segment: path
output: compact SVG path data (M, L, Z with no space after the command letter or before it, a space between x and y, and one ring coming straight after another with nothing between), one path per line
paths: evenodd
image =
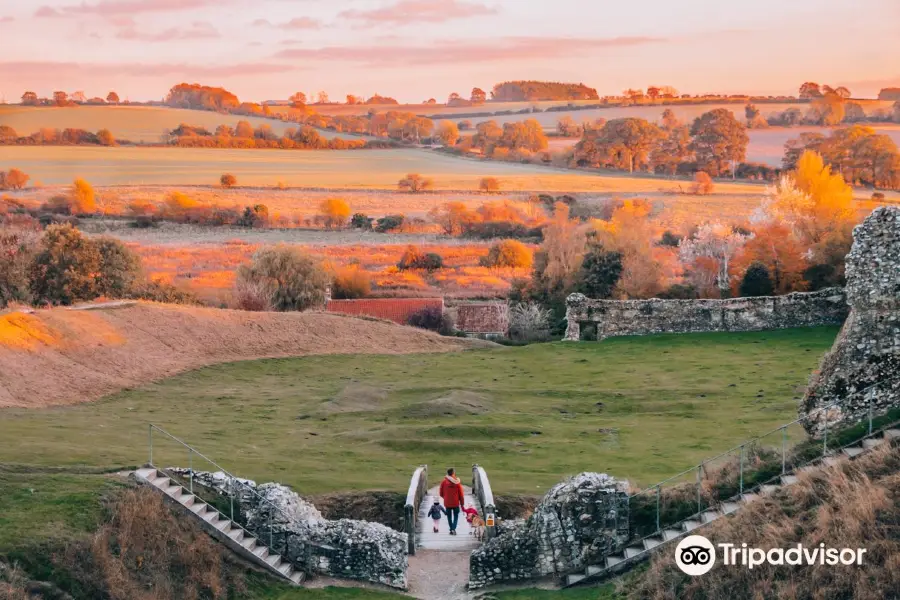
M436 486L428 490L419 507L419 513L417 521L417 547L426 550L453 551L470 551L478 547L480 543L471 532L471 528L461 512L457 529L457 535L452 537L449 533L449 528L446 516L441 519L438 533L434 533L432 520L427 514L434 501L439 498L438 493L440 487ZM468 486L464 486L466 505L474 505L481 515L482 510L477 498L472 495L472 489Z

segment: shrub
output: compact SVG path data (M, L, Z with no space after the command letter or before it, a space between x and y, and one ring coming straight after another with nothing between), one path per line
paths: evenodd
M378 220L375 229L376 232L381 233L387 233L385 232L396 230L401 228L405 220L404 215L388 215L379 219Z
M400 270L419 269L430 271L437 270L443 268L443 261L441 256L435 253L422 253L413 245L408 246L397 265Z
M19 190L24 188L30 178L27 174L16 168L12 168L7 172L0 172L0 190Z
M67 305L80 300L89 300L97 297L97 278L101 268L101 257L98 247L71 225L52 225L47 228L42 239L39 251L30 269L30 283L31 291L36 301Z
M666 247L670 247L677 248L680 244L683 237L672 232L667 229L662 235L658 245Z
M468 224L464 233L464 237L479 239L494 239L498 238L517 239L542 239L542 232L541 228L529 228L522 224L509 221L489 221L485 222Z
M774 295L774 286L768 269L765 264L757 261L751 263L744 275L739 288L740 295L744 297L769 296Z
M669 288L657 295L658 298L665 299L681 299L685 300L690 299L695 299L699 298L699 294L697 290L693 285L673 284Z
M92 186L83 179L79 178L74 181L72 192L72 212L79 215L95 213L97 209L95 192Z
M41 205L41 210L50 214L65 215L69 215L73 213L73 208L71 199L65 196L61 196L57 195L52 197L45 203Z
M515 240L504 240L490 247L488 255L480 260L480 265L491 268L530 268L533 263L533 253L529 248L520 242Z
M345 226L351 213L350 207L345 200L338 198L330 198L323 201L320 207L320 211L325 220L326 227L331 228L341 228Z
M398 182L398 188L401 190L407 190L412 193L416 193L432 189L433 187L433 181L429 178L424 177L416 173L409 174Z
M220 183L223 188L230 188L234 187L237 183L237 179L234 175L229 173L226 173L220 176Z
M129 293L140 274L141 268L140 258L119 240L108 237L102 237L94 241L100 254L100 266L96 289L97 295L115 298L125 297Z
M411 326L437 332L443 335L452 335L453 331L453 323L449 316L442 309L435 307L427 307L415 312L408 317L407 324Z
M350 223L351 228L366 230L367 231L373 229L373 219L362 213L355 213L352 217Z
M269 220L269 211L267 206L263 204L258 204L251 207L247 206L241 216L236 222L237 226L248 227L263 227L267 225Z
M29 267L38 248L37 243L37 232L29 229L21 228L0 228L0 308L7 306L11 302L26 302L30 301L29 282Z
M356 299L368 297L371 292L371 280L369 274L365 271L355 266L339 269L332 282L331 296L336 299Z
M885 200L885 194L881 192L874 192L870 198L874 201L878 201L880 202Z
M693 183L691 190L693 194L702 195L710 195L714 190L714 184L710 175L703 171L699 171L695 174Z
M482 192L489 193L495 193L500 191L500 182L498 178L492 177L485 177L480 180L479 184L479 188Z
M578 291L592 298L601 299L610 298L623 273L623 255L619 252L606 251L600 244L592 244L588 251L584 256L579 274L577 287Z
M325 294L329 279L319 263L298 248L281 244L262 249L257 252L249 263L239 267L237 274L237 289L255 289L273 310L282 311L303 310L320 307L324 304Z
M195 295L190 292L181 289L171 284L155 280L147 280L139 282L132 286L125 296L126 298L143 300L166 303L178 304L199 305L200 301Z
M549 324L551 315L549 310L545 309L536 303L518 303L511 307L509 313L509 334L511 339L518 341L535 341L549 339Z
M106 129L102 129L97 132L97 141L100 145L107 146L116 146L116 141L114 135L110 131Z

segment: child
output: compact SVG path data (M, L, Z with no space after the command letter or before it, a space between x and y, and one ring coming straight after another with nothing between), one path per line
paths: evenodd
M478 511L472 506L467 506L462 510L465 514L466 521L471 524L474 517L478 515Z
M442 514L447 514L444 508L437 499L435 500L433 505L427 514L433 519L433 532L437 534L439 530L439 526Z

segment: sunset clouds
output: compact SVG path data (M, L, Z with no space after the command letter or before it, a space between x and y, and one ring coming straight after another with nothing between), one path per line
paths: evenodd
M462 0L401 0L395 3L369 10L346 10L337 15L341 18L356 21L363 26L373 27L381 25L392 25L412 23L441 23L452 20L478 17L497 14L497 9L481 3Z

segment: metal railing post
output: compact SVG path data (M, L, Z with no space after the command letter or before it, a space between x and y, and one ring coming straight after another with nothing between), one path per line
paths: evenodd
M786 427L783 426L781 429L782 431L782 474L783 476L786 472Z
M660 508L661 490L661 486L657 484L656 489L657 493L656 494L656 531L659 532L660 530Z
M149 437L149 464L153 465L153 426L151 423L148 427Z
M231 520L234 521L234 479L232 478L229 492L230 500L230 506Z
M702 469L703 463L701 462L697 469L697 511L698 515L702 510L701 491L702 486L701 482L702 474Z
M268 515L269 538L269 547L273 549L273 541L272 518L272 512L270 508Z
M193 487L194 473L192 464L193 456L193 449L189 447L189 463L190 481L189 485L190 493L193 494Z
M868 435L871 436L873 429L873 413L872 400L870 396L867 400L868 424Z
M823 456L827 456L827 448L828 426L828 414L826 409L825 414L825 423L823 441Z
M742 497L743 493L743 488L744 484L743 479L744 452L744 445L740 445L740 457L739 461L740 481L739 493Z

